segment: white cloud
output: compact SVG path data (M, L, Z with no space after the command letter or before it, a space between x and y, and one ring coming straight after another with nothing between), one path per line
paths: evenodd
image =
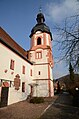
M62 24L63 23L62 20L63 20L67 17L72 16L76 14L79 14L78 12L79 10L79 0L60 0L61 1L59 4L59 0L58 1L57 3L57 0L56 1L55 3L55 0L51 0L46 6L46 9L45 14L47 18L46 19L47 21L51 23L50 26L50 28L55 25L52 23L56 23L60 24L60 23ZM67 68L64 61L62 61L54 65L53 74L55 79L60 77L69 73L68 68L68 66ZM55 62L59 60L58 58L56 59L55 57L60 57L60 51L58 49L59 47L58 46L54 47L55 44L57 44L53 42L52 45L53 45L53 49L54 61ZM55 41L58 40L57 32L56 34L55 31L51 31L53 32L53 36ZM54 2L51 2L52 1Z
M61 21L65 18L69 16L71 16L77 13L78 13L79 9L79 2L76 1L78 0L65 0L59 4L52 2L46 5L47 12L46 10L47 13L46 14L48 15L48 19L52 20L57 23Z

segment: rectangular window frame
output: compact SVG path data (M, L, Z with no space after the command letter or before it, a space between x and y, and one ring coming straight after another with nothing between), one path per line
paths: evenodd
M35 54L35 58L38 59L42 59L42 51L37 51Z
M22 82L22 92L25 92L25 82Z
M41 73L42 72L38 71L38 75L41 75Z
M30 76L32 76L32 69L30 69Z
M25 66L23 64L22 69L22 74L25 74Z
M11 58L10 65L10 69L13 70L14 70L15 61L12 59Z

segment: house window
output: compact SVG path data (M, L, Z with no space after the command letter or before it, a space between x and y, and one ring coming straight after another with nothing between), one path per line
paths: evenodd
M36 59L41 59L42 57L42 52L40 51L41 52L36 52Z
M22 74L25 74L25 66L23 66L22 69Z
M32 53L30 53L30 57L32 57Z
M30 76L32 76L32 68L30 71Z
M41 38L39 36L37 40L37 45L41 45Z
M39 75L42 73L39 71L38 74Z
M25 92L25 82L22 82L22 92Z
M28 53L26 56L28 60Z
M10 69L14 70L14 65L15 61L11 59L10 65Z

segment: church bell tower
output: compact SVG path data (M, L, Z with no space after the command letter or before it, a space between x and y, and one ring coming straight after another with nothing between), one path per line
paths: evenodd
M43 12L42 14L41 12L37 14L37 19L36 17L37 23L33 28L32 28L30 36L31 40L31 44L29 52L29 55L28 56L30 61L33 62L33 72L32 70L33 81L34 81L36 85L33 86L33 96L42 97L52 97L54 95L53 80L52 69L54 64L53 63L52 48L52 35L49 28L45 23L45 18L43 14Z

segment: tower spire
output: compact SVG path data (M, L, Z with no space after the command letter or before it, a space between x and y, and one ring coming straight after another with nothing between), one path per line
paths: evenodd
M39 13L43 12L42 11L42 6L40 5L39 9Z
M41 0L40 1L39 12L40 14L42 11L42 9Z

